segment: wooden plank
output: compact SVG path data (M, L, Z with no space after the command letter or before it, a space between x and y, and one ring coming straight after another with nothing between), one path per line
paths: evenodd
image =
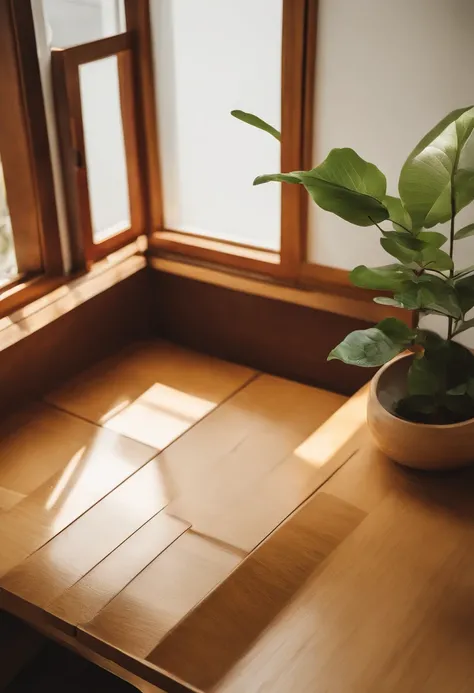
M274 402L275 412L282 405L282 419L274 418L275 425L251 439L241 429L241 435L245 437L241 455L237 456L238 465L233 464L235 456L231 451L229 461L219 458L219 465L204 480L198 493L180 493L168 508L169 512L190 523L195 531L249 552L303 502L358 450L365 437L365 389L345 403L328 419L328 409L323 416L323 403L331 394L290 383L294 390L295 401L291 401L283 387L269 390L269 401ZM290 417L290 409L296 408L295 415L304 421L304 416L295 403L298 398L300 405L314 415L314 419L307 418L308 429L304 432L304 424L300 431L304 435L288 437L289 446L284 442L285 426L283 422L284 412ZM162 459L167 464L168 457L178 449L171 446ZM249 396L250 386L241 394ZM194 434L205 431L198 426ZM321 415L318 422L318 406L321 406ZM189 436L181 442L184 447ZM286 382L273 379L278 383Z
M254 552L186 618L166 637L148 657L149 661L201 690L207 691L215 686L292 600L322 562L365 517L365 513L329 495L318 493Z
M88 624L80 627L78 631L79 640L98 653L121 664L120 654L121 650L134 657L145 658L177 623L202 599L233 570L243 557L238 554L187 531L142 572Z
M336 411L345 400L342 396L263 374L251 382L181 439L177 441L160 455L161 464L169 475L173 489L173 501L167 510L180 517L190 517L197 521L203 509L217 521L222 499L225 495L225 503L243 495L281 462L313 431ZM197 530L215 536L211 528L198 523Z
M65 410L128 436L162 449L217 406L254 376L255 372L244 367L228 363L157 340L149 343L138 344L82 374L63 387L47 396L46 400Z
M0 428L0 485L8 490L25 495L24 499L0 516L0 577L5 574L56 535L146 463L156 453L154 449L110 431L100 428L45 405L38 404L3 421Z
M474 671L471 646L472 622L469 597L474 583L474 519L472 509L472 474L467 494L461 488L466 479L457 484L458 508L431 501L410 498L406 493L400 498L387 498L330 557L323 571L307 584L281 617L246 654L218 689L220 693L263 690L285 693L296 688L301 693L317 691L350 691L354 693L415 693L467 693L474 688Z
M132 539L139 541L141 535L135 537L134 533L156 514L152 525L154 533L150 551L156 551L149 561L188 528L187 524L159 512L167 503L166 487L156 468L150 465L146 465L48 543L0 580L0 587L9 593L4 598L5 603L14 594L26 603L22 606L22 615L32 620L42 616L50 603L58 598L132 535Z
M55 626L74 634L76 625L93 620L108 603L117 595L180 534L187 530L187 525L166 515L163 511L151 519L74 585L48 606L48 612L53 618Z

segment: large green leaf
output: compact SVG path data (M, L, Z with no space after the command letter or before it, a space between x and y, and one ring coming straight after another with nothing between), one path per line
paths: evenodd
M382 365L404 350L414 338L416 333L401 321L394 318L387 318L374 327L366 330L359 330L351 333L329 354L328 360L338 359L348 364L366 367L374 367Z
M230 112L232 116L252 126L262 130L270 134L274 137L279 141L281 140L281 133L275 128L257 116L256 115L239 110L234 110Z
M390 213L381 201L385 198L386 186L386 179L376 166L363 160L351 149L333 149L323 163L309 171L297 171L286 174L269 174L258 177L253 184L257 185L273 181L294 183L298 180L306 189L318 206L358 226L369 226L387 219Z
M456 241L457 240L463 239L474 235L474 223L472 223L457 231L454 237Z
M309 173L328 182L375 198L383 203L386 194L386 188L387 184L385 176L375 165L364 160L351 148L336 148L331 151L323 162Z
M388 212L384 205L375 198L366 194L362 194L330 182L321 179L311 173L305 174L300 174L301 181L316 204L323 209L333 213L345 220L359 226L370 226L376 223L380 223L388 218Z
M402 169L399 182L400 197L413 222L414 228L431 227L451 219L451 186L453 182L456 194L456 211L460 210L474 199L474 159L472 150L474 138L470 138L474 128L474 107L470 106L451 112L424 137L409 156Z
M356 286L361 288L381 290L394 291L400 288L405 281L409 280L415 276L414 271L399 264L392 264L374 268L369 268L364 265L358 266L352 270L349 277L351 282Z

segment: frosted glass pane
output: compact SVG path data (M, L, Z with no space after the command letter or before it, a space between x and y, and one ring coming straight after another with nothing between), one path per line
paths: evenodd
M79 67L81 96L89 192L94 240L97 242L130 227L130 208L123 126L121 112L117 56L112 56L95 62L84 64Z
M2 163L0 157L0 287L10 279L17 273L17 267L11 222L7 200Z
M124 0L43 0L49 43L55 47L64 48L96 40L121 33L125 30Z
M154 0L151 4L153 39L155 53L160 144L163 178L165 224L167 228L278 250L280 246L280 186L276 184L252 188L255 175L280 170L280 147L277 140L230 117L231 109L250 110L280 129L281 114L282 0Z

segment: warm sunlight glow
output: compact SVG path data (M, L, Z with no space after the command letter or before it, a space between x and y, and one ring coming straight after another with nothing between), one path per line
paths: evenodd
M67 487L72 477L84 454L86 447L84 446L73 456L64 469L62 474L47 501L45 507L49 511L54 507Z
M130 403L130 399L125 398L115 405L108 410L106 414L99 419L99 424L103 425L112 418L122 412Z
M331 459L366 422L366 406L368 391L365 387L349 400L331 417L323 424L306 440L295 450L294 454L303 461L315 467L321 467Z
M111 419L108 415L107 427L119 433L130 436L161 450L189 428L193 424L214 409L215 403L210 401L164 385L156 383L129 406Z
M85 448L77 453L71 460L47 502L51 522L55 532L59 532L123 481L136 471L136 462L129 454L129 441L118 438L115 442L111 442L110 436L102 429L98 429L97 433Z

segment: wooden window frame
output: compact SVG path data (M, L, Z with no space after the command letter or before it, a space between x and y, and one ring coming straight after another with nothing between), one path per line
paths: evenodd
M3 109L0 130L0 148L4 173L8 205L11 217L19 275L10 282L0 287L0 315L13 310L45 293L62 281L61 276L64 269L60 241L50 152L45 110L31 1L0 0L0 63L2 67L1 84L2 102L8 104L8 108Z
M148 100L147 107L148 119L146 123L147 140L155 146L149 148L149 156L153 158L149 166L149 189L154 190L150 245L151 253L160 256L176 256L258 274L282 281L297 283L301 278L301 271L306 255L307 221L307 198L303 189L298 186L282 186L281 205L281 247L279 252L165 228L164 221L156 111L154 100L153 59L151 50L149 0L126 0L127 27L136 31L140 41L142 74L141 85L143 97ZM318 0L283 0L282 69L282 123L281 170L300 170L309 162L311 154L312 111L316 41L316 27Z
M117 35L64 49L55 49L51 52L55 91L56 110L67 202L69 224L73 243L73 264L76 269L86 268L144 234L146 229L145 208L145 177L142 173L141 147L138 123L138 93L135 87L135 80L137 72L136 35L128 31ZM121 111L124 136L131 221L130 227L99 242L94 242L88 179L83 117L79 76L80 66L104 59L117 56L121 101Z

